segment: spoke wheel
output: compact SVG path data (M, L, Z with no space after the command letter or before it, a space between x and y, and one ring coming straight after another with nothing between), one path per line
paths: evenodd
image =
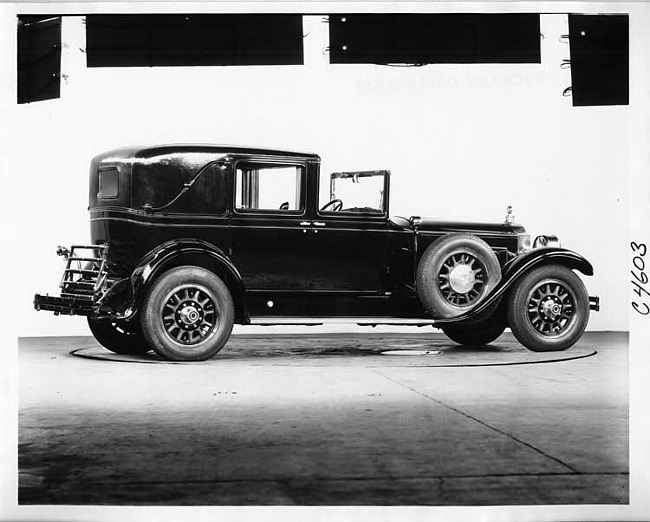
M528 318L532 326L542 335L552 337L560 335L570 327L571 323L576 317L576 298L572 289L561 281L554 279L549 279L543 281L531 290L528 299Z
M170 339L183 345L191 346L202 342L215 332L219 319L219 311L212 296L206 288L198 285L182 285L169 293L164 300L160 312L165 330Z
M201 267L188 265L170 269L154 281L144 300L142 312L142 324L143 334L156 353L167 359L177 361L198 361L207 359L215 355L226 343L231 333L234 321L234 304L228 288L222 280L212 272Z
M559 351L567 349L578 341L585 329L589 318L589 298L585 287L580 278L572 271L564 266L554 265L547 265L532 270L516 283L507 299L507 307L508 323L517 340L532 351Z
M482 239L469 234L449 234L438 239L428 246L419 262L416 274L417 293L424 307L433 318L451 318L459 316L473 309L489 295L501 279L501 268L495 253ZM498 302L490 306L498 306Z
M485 267L476 257L469 253L465 252L460 252L452 255L444 261L438 275L438 284L442 295L450 304L458 306L466 306L471 305L477 301L481 296L485 285Z

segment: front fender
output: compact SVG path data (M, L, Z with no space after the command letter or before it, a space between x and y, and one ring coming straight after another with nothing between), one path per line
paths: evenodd
M152 281L161 273L168 268L173 266L181 257L190 259L201 260L199 264L217 268L222 277L231 290L236 309L243 321L247 322L249 316L244 299L244 284L240 273L224 252L208 242L196 239L177 239L162 244L149 253L140 261L130 277L133 299L131 304L124 314L124 319L130 319L135 315L141 306L146 290Z
M508 279L512 277L518 278L522 272L542 264L558 264L566 266L568 268L575 269L588 276L593 276L593 267L584 257L570 250L557 247L548 247L546 248L537 248L524 253L514 258L504 266L502 279Z
M511 260L503 267L501 280L488 297L475 308L457 317L436 320L436 324L440 325L461 323L466 321L473 322L481 319L490 313L509 289L522 277L531 270L539 266L551 264L556 264L577 270L588 276L593 276L593 266L582 256L570 250L554 247L537 248L524 253Z

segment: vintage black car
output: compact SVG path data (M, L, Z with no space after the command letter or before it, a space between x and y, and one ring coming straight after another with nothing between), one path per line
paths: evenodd
M565 350L578 340L587 326L589 311L598 309L598 297L590 297L576 271L592 276L592 265L577 253L561 248L555 236L538 236L532 244L523 227L514 224L510 211L502 224L469 223L389 216L390 175L388 171L337 172L320 182L320 157L314 154L255 148L202 145L173 145L112 150L91 161L89 200L91 244L58 249L67 260L59 296L35 295L35 309L86 316L95 338L113 353L136 354L153 350L169 360L195 361L209 359L225 346L234 324L319 324L327 322L352 322L365 325L393 324L434 325L459 344L488 344L509 327L523 346L535 351Z

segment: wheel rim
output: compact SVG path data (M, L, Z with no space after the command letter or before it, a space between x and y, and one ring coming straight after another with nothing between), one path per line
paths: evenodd
M532 289L528 297L527 315L530 323L538 333L547 337L556 337L565 333L573 323L576 316L576 297L572 289L561 281L554 279L549 279L541 282Z
M219 315L216 300L212 294L204 286L188 284L180 286L172 290L165 298L161 310L161 317L165 332L172 341L185 346L192 346L200 344L214 334L219 323Z
M447 258L442 265L438 275L438 282L440 291L444 299L451 304L458 306L466 306L474 304L483 294L485 287L486 270L484 265L472 254L465 252L460 252L452 255Z

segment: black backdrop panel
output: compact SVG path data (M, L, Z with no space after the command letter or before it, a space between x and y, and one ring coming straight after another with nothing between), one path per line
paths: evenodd
M17 58L17 100L19 104L56 98L60 98L61 41L61 18L50 15L18 15L17 44L18 53Z
M627 105L629 101L629 26L628 15L569 15L570 48L573 104L577 106L606 105Z
M246 65L299 65L303 63L303 42L302 15L286 14L217 15L205 14L191 15L181 14L165 15L90 15L86 17L87 31L87 63L89 67L142 66L179 66Z
M540 18L538 14L352 14L340 15L330 15L330 63L364 63L387 64L395 63L416 64L441 63L541 63L540 38Z

